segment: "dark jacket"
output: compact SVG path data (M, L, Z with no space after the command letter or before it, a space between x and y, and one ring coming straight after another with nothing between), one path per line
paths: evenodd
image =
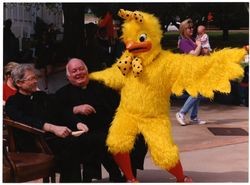
M48 145L49 145L55 156L57 164L58 169L61 174L61 178L62 182L80 182L80 163L84 162L84 163L88 162L87 176L90 178L100 178L101 176L100 165L96 162L100 152L102 149L103 141L105 136L96 135L88 133L76 138L71 136L64 138L60 138L50 133L47 136ZM57 125L60 123L58 120L59 113L57 97L53 94L49 95L42 91L38 91L30 95L25 95L17 93L9 98L6 103L6 114L12 119L37 128L42 129L45 122ZM15 130L14 135L16 138L17 144L17 148L21 151L34 151L34 140L31 135L19 130ZM92 160L94 165L90 165Z
M76 129L76 125L78 122L82 122L88 126L90 130L90 132L95 131L99 131L108 132L109 124L112 122L113 116L118 105L119 101L119 97L117 93L110 89L94 81L90 81L85 89L80 87L75 86L68 84L57 91L56 93L58 101L62 103L61 108L63 121L67 124L70 129ZM96 113L87 116L83 115L73 115L73 107L82 104L88 104L95 108Z
M101 131L108 134L108 130L120 101L120 97L118 93L110 88L109 88L98 82L90 80L86 88L77 87L72 85L73 84L68 84L63 87L56 92L57 97L59 98L59 102L63 102L63 105L61 105L63 112L64 113L60 113L64 115L62 118L69 124L68 126L73 129L75 128L78 122L82 122L88 126L90 130L90 132ZM140 134L136 141L134 149L131 153L131 158L133 170L138 169L143 169L143 165L145 156L147 152L147 147L143 138ZM90 115L86 116L80 115L73 115L73 107L77 105L81 105L82 104L88 104L94 107L97 113Z
M48 122L52 123L55 122L55 118L57 114L55 106L55 99L53 95L48 95L44 92L38 91L30 95L23 95L18 92L13 96L10 97L6 103L5 109L7 114L11 119L28 125L39 129L43 128L44 123ZM35 145L34 140L32 135L20 130L15 130L14 135L17 140L18 140L17 145L17 149L21 151L26 151L33 150Z

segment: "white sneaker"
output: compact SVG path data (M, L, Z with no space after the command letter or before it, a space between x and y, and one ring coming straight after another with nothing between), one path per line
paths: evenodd
M199 118L194 118L196 119L191 119L190 122L192 124L200 124L198 125L206 124L206 121L198 119Z
M184 114L177 112L176 114L176 118L178 122L179 122L181 126L185 126L186 125L185 121L185 117Z

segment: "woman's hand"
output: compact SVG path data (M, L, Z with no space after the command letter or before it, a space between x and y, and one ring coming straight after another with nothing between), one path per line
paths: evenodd
M200 40L196 40L196 43L197 47L201 47L201 41Z

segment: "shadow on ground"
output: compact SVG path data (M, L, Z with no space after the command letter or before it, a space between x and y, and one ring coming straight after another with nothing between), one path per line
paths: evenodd
M239 171L231 172L211 173L213 172L204 172L186 171L186 173L185 174L191 177L195 183L210 182L210 183L227 182L248 182L248 173ZM158 183L167 182L175 182L175 178L173 177L168 173L167 173L163 170L142 170L144 171L139 170L138 173L138 178L141 183L155 183L160 182ZM104 178L104 179L95 182L108 182L108 178Z
M230 124L240 122L246 122L249 120L247 119L227 119L223 118L225 119L220 119L212 120L212 119L208 121L208 123L223 124Z

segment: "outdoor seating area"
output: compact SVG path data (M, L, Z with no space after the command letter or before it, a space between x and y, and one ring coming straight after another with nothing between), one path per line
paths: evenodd
M2 183L163 183L216 183L249 182L249 2L104 2L100 3L88 2L3 2L3 47L2 148Z
M43 182L55 182L55 166L54 157L49 148L46 142L43 137L45 133L44 131L28 126L25 124L14 121L7 118L3 118L4 129L5 135L3 139L3 182L24 182L31 181L36 179L43 178ZM17 149L15 137L13 132L16 129L33 135L38 148L33 149L28 152L21 152Z

